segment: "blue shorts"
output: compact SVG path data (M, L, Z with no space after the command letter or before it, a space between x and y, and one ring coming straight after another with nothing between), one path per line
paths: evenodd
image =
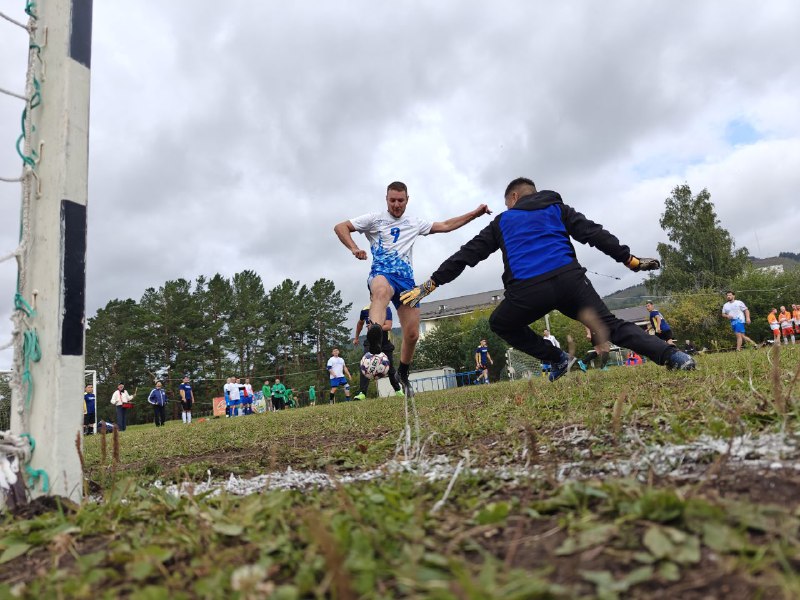
M745 325L743 322L736 320L732 320L731 323L731 328L734 333L738 333L743 334L745 333Z
M390 274L379 272L370 275L367 282L368 290L369 288L371 292L370 285L374 278L379 275L385 277L395 293L390 300L396 309L401 305L400 298L400 294L415 287L415 283L413 279L403 277L396 274Z
M334 378L330 379L330 384L331 388L333 388L343 386L347 386L347 379L344 377L340 377L338 378Z

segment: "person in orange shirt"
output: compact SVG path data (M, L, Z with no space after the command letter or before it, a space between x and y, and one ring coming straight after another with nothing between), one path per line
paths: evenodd
M792 306L793 311L792 311L794 322L795 333L800 335L800 305L794 304Z
M773 344L781 344L781 329L778 321L777 314L777 308L772 308L767 317L769 325L774 337L773 340Z
M786 310L785 306L781 306L778 316L778 320L780 324L784 344L788 344L790 338L793 345L795 343L795 339L792 313Z

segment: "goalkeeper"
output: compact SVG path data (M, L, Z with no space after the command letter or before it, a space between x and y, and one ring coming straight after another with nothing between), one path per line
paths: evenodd
M607 308L585 275L585 270L578 262L570 238L594 247L636 272L657 269L661 264L655 259L637 258L616 237L563 202L559 194L552 191L537 192L534 181L520 177L509 184L505 192L506 211L500 214L482 231L441 264L429 280L401 294L401 302L414 307L437 287L455 280L467 266L473 267L500 248L503 256L505 297L490 316L490 328L513 347L553 366L549 377L552 382L567 372L576 360L540 336L528 326L554 309L590 327L595 334L592 341L596 345L610 339L613 343L633 350L668 368L687 370L696 368L693 358L656 337L648 335L636 325L617 318Z

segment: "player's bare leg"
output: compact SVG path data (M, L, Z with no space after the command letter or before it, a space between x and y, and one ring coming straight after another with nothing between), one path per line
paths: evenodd
M372 279L370 283L370 289L371 295L369 317L372 324L367 331L367 347L369 352L373 354L380 353L382 330L386 315L386 309L394 294L394 290L385 277L380 274Z
M399 381L407 396L413 396L413 390L408 379L410 366L419 337L419 325L420 317L418 308L414 308L404 305L400 305L397 310L402 329L403 341L401 352L400 364L397 372Z

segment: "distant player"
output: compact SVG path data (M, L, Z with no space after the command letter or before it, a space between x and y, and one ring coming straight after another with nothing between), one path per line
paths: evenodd
M555 336L551 333L549 329L544 329L543 332L542 339L547 341L551 343L555 347L560 349L560 344ZM542 371L548 373L550 372L551 368L551 364L546 362L542 362Z
M185 375L179 387L179 392L182 409L182 421L186 424L191 423L192 419L192 408L194 400L192 387L191 385L189 376Z
M396 396L404 396L397 378L397 374L394 367L393 354L395 347L389 338L389 331L391 331L393 323L393 318L391 309L388 305L386 308L386 318L382 326L381 345L381 350L387 357L389 361L389 367L388 376L390 384L395 391ZM353 346L358 346L360 341L360 335L365 324L369 329L371 322L369 319L369 312L370 306L368 305L361 310L356 326L353 341ZM359 392L354 398L357 400L365 400L370 381L365 375L359 371ZM364 352L368 351L368 343L365 339L364 344Z
M476 370L480 372L480 373L476 379L476 385L482 379L485 384L489 384L489 378L488 369L490 364L493 365L493 360L489 352L487 340L485 339L481 339L475 352Z
M767 316L767 320L771 331L773 335L773 344L781 344L781 330L779 322L777 316L777 308L772 308Z
M691 370L697 366L692 358L656 337L649 336L634 324L621 320L612 314L594 289L577 259L571 239L593 246L634 271L649 270L661 267L657 259L641 259L631 254L630 249L602 227L564 203L558 193L551 191L537 191L534 182L527 178L518 178L509 183L504 194L507 210L500 214L476 236L440 265L427 281L402 295L403 303L415 305L437 287L455 280L467 266L473 267L500 249L505 270L502 277L505 289L504 298L490 316L490 328L511 346L553 366L548 379L554 381L569 371L575 359L543 339L528 326L554 309L588 326L594 321L603 330L595 343L602 342L606 334L613 343L633 350L670 369Z
M751 324L749 308L741 301L737 300L733 291L728 291L725 296L727 301L722 308L722 316L730 320L731 328L736 337L736 350L740 351L744 341L751 343L754 347L758 347L756 343L746 335L746 331L745 324Z
M271 388L268 378L264 383L262 387L262 396L264 400L266 407L266 411L270 412L274 410L274 407L272 403L272 399Z
M347 381L352 379L352 378L343 358L339 357L339 348L333 348L332 354L327 363L327 369L329 373L330 383L331 388L329 395L329 400L330 404L335 404L335 395L339 386L343 387L346 399L350 401L350 385Z
M583 372L587 372L589 364L596 358L599 358L599 369L604 371L608 370L607 364L610 356L610 344L607 340L593 346L586 354L583 358L577 361L577 365ZM593 334L590 328L585 327L586 337L590 342L594 339L598 339L599 335Z
M778 320L780 324L784 344L788 344L790 340L793 345L795 342L793 316L791 312L787 310L785 306L781 306L778 316Z
M358 232L365 234L370 244L373 262L367 282L371 300L369 317L372 323L367 333L368 351L376 355L380 352L382 327L385 317L385 310L391 300L397 310L402 329L403 339L398 376L406 395L414 395L409 380L409 371L419 334L419 310L415 307L401 305L399 294L415 286L412 264L412 249L417 236L454 231L484 214L491 213L485 203L469 213L440 222L431 222L405 215L408 199L407 185L397 181L389 184L386 195L387 210L363 215L337 224L334 229L339 239L358 260L367 260L367 253L354 242L351 233Z
M650 325L654 331L656 336L671 345L675 345L672 329L669 324L660 312L661 311L656 310L652 302L647 302L645 306L649 314Z
M92 386L94 385L90 384L85 386L84 401L84 435L91 435L94 433L96 413L96 397Z

